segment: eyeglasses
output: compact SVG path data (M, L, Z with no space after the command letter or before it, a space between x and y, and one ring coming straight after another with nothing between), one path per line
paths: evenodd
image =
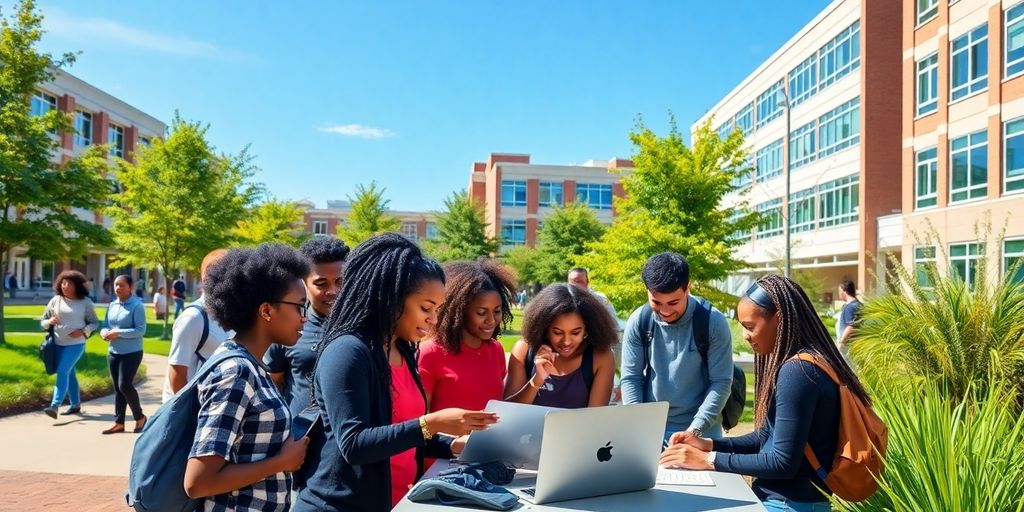
M301 317L308 317L308 310L310 306L309 302L304 303L300 303L287 301L272 301L272 303L279 304L286 304L296 306Z

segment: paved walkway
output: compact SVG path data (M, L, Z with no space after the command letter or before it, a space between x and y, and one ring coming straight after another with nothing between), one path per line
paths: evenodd
M136 436L132 434L101 435L101 431L109 427L113 422L114 395L83 402L81 415L60 416L54 421L40 411L27 413L0 419L0 437L2 444L0 463L0 510L38 510L84 512L113 510L124 511L123 493L127 486L127 477L131 454ZM145 414L152 414L159 407L166 370L166 357L146 354L142 362L147 366L147 379L138 387ZM134 425L129 412L126 427L130 430Z

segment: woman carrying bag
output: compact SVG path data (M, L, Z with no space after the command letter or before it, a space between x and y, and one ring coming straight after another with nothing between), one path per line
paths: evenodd
M56 383L51 403L43 412L55 420L57 416L57 409L67 396L71 404L62 414L76 414L80 412L80 392L75 369L77 363L84 353L86 338L98 328L98 320L93 303L88 297L85 285L86 279L81 272L70 270L58 275L54 282L55 295L49 302L44 310L41 326L45 331L53 327L57 346L57 360Z

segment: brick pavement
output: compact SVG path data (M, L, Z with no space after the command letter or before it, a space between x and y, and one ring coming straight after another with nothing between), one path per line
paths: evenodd
M4 496L0 503L0 511L15 512L42 510L49 512L102 512L113 511L124 512L128 510L124 501L123 494L127 486L127 477L98 476L12 471L0 470L0 496Z

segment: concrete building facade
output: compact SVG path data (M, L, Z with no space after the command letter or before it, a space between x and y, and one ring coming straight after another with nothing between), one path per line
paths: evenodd
M305 209L304 220L304 229L306 233L318 236L332 236L336 235L338 227L346 225L348 217L351 213L351 203L346 200L328 200L326 208L316 208L312 202L306 201L298 203ZM387 214L398 218L401 222L398 232L412 241L428 240L436 238L436 221L434 212L404 211L396 211L388 210Z

